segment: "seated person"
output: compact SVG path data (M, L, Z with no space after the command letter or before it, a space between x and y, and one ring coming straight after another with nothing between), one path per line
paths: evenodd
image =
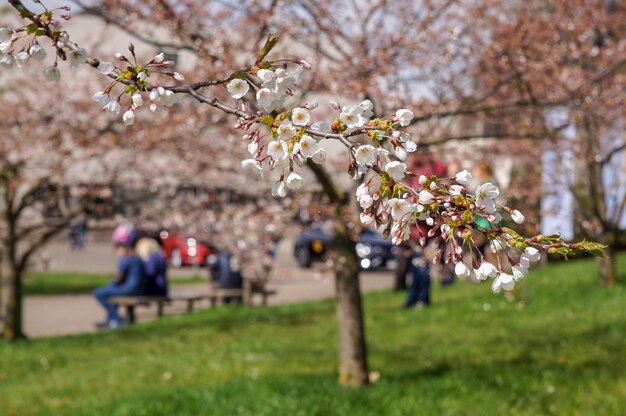
M243 279L241 273L238 269L238 265L236 259L230 254L222 252L216 255L216 261L210 264L209 265L210 274L214 282L216 282L218 287L224 289L241 289L243 286ZM224 297L224 303L233 303L238 302L240 298L236 297Z
M134 231L131 225L124 224L118 227L113 234L113 240L116 253L119 258L118 271L114 279L109 285L99 288L94 291L94 295L106 310L107 316L104 322L97 324L98 327L111 328L115 328L123 324L124 321L117 311L117 306L109 302L110 298L116 296L123 296L144 295L146 290L146 276L144 264L140 257L136 255L133 247Z
M140 256L144 263L147 280L147 284L146 295L167 297L168 293L167 270L167 262L159 244L154 239L145 237L137 242L135 249L136 253Z

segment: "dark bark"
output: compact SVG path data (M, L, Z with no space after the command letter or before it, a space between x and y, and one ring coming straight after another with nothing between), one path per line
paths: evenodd
M322 167L311 162L306 163L316 177L330 201L335 211L335 220L337 224L333 238L332 254L335 261L336 302L337 321L339 336L339 381L341 386L348 387L361 387L368 384L368 372L364 320L360 288L358 262L355 250L355 243L348 234L343 211L350 203L337 189L327 171Z
M368 384L368 373L363 311L361 297L359 277L358 262L355 252L355 243L346 234L338 233L334 236L334 246L336 265L336 307L339 336L339 380L341 385L345 387L360 387Z
M610 234L606 234L601 237L600 242L607 245L607 247L604 251L606 258L598 258L598 275L600 286L606 287L615 286L617 282L617 273L615 255L616 257L615 240L614 235Z
M0 282L1 286L0 295L0 336L7 341L13 341L21 338L25 338L22 325L22 285L21 272L13 268L4 255L0 262Z

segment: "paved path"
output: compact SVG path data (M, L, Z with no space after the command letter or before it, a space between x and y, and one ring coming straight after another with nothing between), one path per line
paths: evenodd
M104 312L91 295L81 295L47 296L34 296L25 298L24 309L25 333L30 337L39 337L91 332L95 331L94 323L104 319ZM291 254L291 241L286 239L279 246L275 276L270 283L270 287L277 289L278 293L269 300L270 305L275 305L328 298L334 296L334 282L332 278L324 278L318 269L303 270L296 265ZM53 270L102 273L113 272L112 267L115 263L113 252L107 244L90 244L86 250L80 253L70 252L64 244L53 243L46 249L50 255ZM391 272L367 272L361 274L361 284L364 291L388 288L393 285L393 277ZM208 286L201 284L183 286L173 286L172 293L205 294ZM137 317L138 321L154 319L156 314L156 308L138 308ZM166 307L166 313L185 313L185 303L175 304ZM181 271L174 271L174 275L187 275L196 273L189 269ZM208 302L203 302L198 307L209 307Z

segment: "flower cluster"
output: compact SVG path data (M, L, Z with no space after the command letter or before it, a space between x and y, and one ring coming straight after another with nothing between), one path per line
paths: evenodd
M494 277L493 292L512 290L516 282L524 278L531 263L540 260L539 250L507 228L503 233L498 225L503 219L495 199L499 196L499 189L491 183L485 183L478 186L474 197L466 189L472 178L468 171L460 172L452 178L442 178L419 176L414 184L408 185L401 182L406 177L406 165L398 161L392 161L376 166L376 161L380 162L378 155L368 148L366 152L360 148L355 153L359 159L377 167L380 173L368 179L357 188L356 199L363 210L360 216L361 222L366 225L374 224L378 228L384 229L391 237L394 244L398 244L410 238L413 230L422 246L430 238L439 249L433 261L438 262L450 246L449 254L445 261L454 263L455 273L462 278L468 278L478 282ZM464 246L468 246L472 252L473 230L480 230L490 238L492 250L496 252L514 248L523 251L518 262L512 262L509 256L510 272L506 272L500 263L497 267L483 259L482 253L478 253L478 261L472 258L472 265L467 265L464 259ZM516 223L523 221L523 216L518 211L502 206ZM480 216L491 224L486 230L478 228L475 221Z
M303 69L311 67L305 61L301 61L292 69L281 67L272 70L270 64L265 68L258 69L255 74L260 82L258 85L244 76L232 79L227 85L227 90L234 99L240 99L246 95L250 90L251 85L256 91L256 100L257 106L266 112L270 113L283 105L287 96L292 95L293 90L301 79Z
M148 62L142 65L138 64L133 44L129 48L132 60L120 53L116 53L116 57L121 63L124 68L120 69L111 61L99 61L98 70L104 75L111 76L114 80L102 91L96 92L91 99L101 105L104 110L116 116L120 113L122 108L120 104L122 97L128 97L128 108L122 116L123 121L128 127L135 122L135 111L145 102L142 93L148 93L149 109L154 112L159 104L169 108L177 102L176 94L171 90L159 85L158 80L154 79L154 74L160 74L178 81L183 81L185 77L177 72L170 71L174 61L165 61L164 53L159 53ZM111 94L114 87L121 83L126 86L123 92L112 99ZM153 76L152 83L148 81Z
M42 14L34 14L30 17L33 23L14 29L7 27L0 27L0 66L9 69L15 66L20 68L26 65L29 60L44 61L48 55L45 48L39 42L38 37L47 36L51 41L51 45L56 51L54 63L43 70L45 79L51 82L60 81L61 73L58 67L58 59L69 60L71 70L87 62L87 52L70 41L69 34L61 29L60 21L54 17L59 12L62 19L69 20L70 16L62 13L70 10L69 5L53 9L46 9Z

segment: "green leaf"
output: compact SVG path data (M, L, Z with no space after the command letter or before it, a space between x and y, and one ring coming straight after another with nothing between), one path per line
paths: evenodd
M276 45L278 43L279 39L278 37L269 37L259 54L257 58L257 62L262 62L263 60L271 51Z
M576 244L577 249L588 253L592 255L597 257L606 258L603 251L607 246L602 244L590 241L583 240L582 242Z
M35 34L39 28L40 27L36 24L38 23L32 23L26 26L26 30L28 35L35 35Z
M509 235L513 238L518 239L516 238L520 238L520 236L517 232L510 228L506 227L502 227L502 231L508 234Z

